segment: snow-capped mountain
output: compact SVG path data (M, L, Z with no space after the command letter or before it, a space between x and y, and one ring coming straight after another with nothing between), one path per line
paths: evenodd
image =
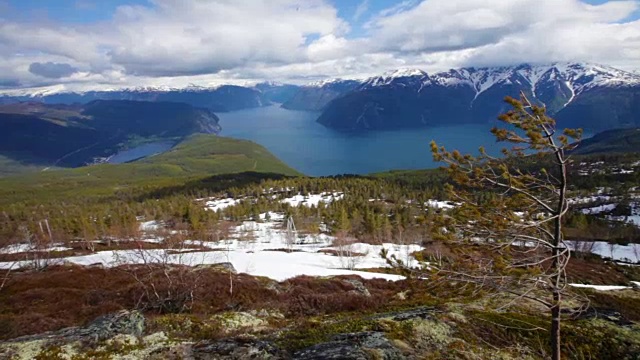
M393 84L405 85L410 85L417 82L424 81L423 79L428 78L428 74L422 70L416 69L398 69L398 70L387 72L380 76L370 78L365 81L362 86L367 87L381 86Z
M0 103L27 101L34 101L49 104L84 104L97 100L127 100L165 102L182 102L196 107L205 108L213 111L220 112L265 106L271 103L259 89L232 85L225 85L210 87L205 87L193 85L180 88L175 88L167 86L127 88L112 90L77 92L60 91L62 88L54 88L36 92L30 91L22 94L16 93L5 95L0 95Z
M557 82L565 84L575 95L595 87L640 86L640 75L602 65L578 63L557 63L550 65L531 65L525 64L513 67L466 68L454 69L430 75L423 71L414 69L393 71L377 77L370 78L364 82L363 89L368 87L393 85L406 83L406 78L414 81L421 80L421 90L426 86L470 86L478 95L495 85L510 85L514 83L530 87L530 92L534 94L550 82Z
M260 92L265 100L271 103L284 103L291 99L298 91L300 87L296 85L287 84L271 81L258 83L252 87Z
M319 121L327 126L344 129L372 129L439 124L444 121L463 123L495 120L496 116L505 110L502 99L506 96L517 97L521 91L533 100L545 105L549 113L574 126L583 126L594 130L633 125L637 118L632 115L640 99L640 75L606 66L582 63L557 63L548 65L523 65L508 67L464 68L431 74L418 70L399 70L368 79L355 89L338 97L327 106ZM595 112L596 105L611 107L615 102L617 116L609 117L600 110ZM565 118L579 115L566 116L579 108L580 116L586 117L584 124ZM594 110L585 114L587 108Z
M358 80L338 79L330 79L313 82L300 88L296 94L282 105L285 108L295 110L318 111L323 109L328 103L337 98L356 89L362 85L362 81Z

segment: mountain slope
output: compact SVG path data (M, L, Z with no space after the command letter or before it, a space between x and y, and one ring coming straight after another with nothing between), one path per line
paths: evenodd
M218 133L220 129L217 117L208 110L195 108L189 105L180 103L101 100L82 105L48 105L40 103L25 103L0 105L0 126L3 130L0 134L0 155L17 162L47 166L77 167L91 162L98 157L107 157L130 145L134 142L156 141L160 139L168 139L175 140L194 133Z
M291 110L318 111L323 109L330 102L340 96L354 90L361 85L361 81L353 80L332 79L334 80L316 82L302 87L287 101L283 103L282 107Z
M258 89L232 85L224 85L216 88L190 87L182 89L150 88L127 89L110 91L90 91L81 93L71 92L65 92L49 94L27 94L20 96L0 96L0 103L15 102L41 102L47 104L85 104L97 100L122 100L164 102L181 102L196 107L205 108L215 112L223 112L263 106L269 103Z
M13 203L21 201L42 201L53 198L60 199L70 196L113 196L119 192L138 192L164 186L180 185L191 179L199 179L215 175L248 172L271 173L293 176L302 175L278 159L263 147L250 141L226 138L213 135L197 134L189 137L166 153L125 164L103 164L70 169L40 172L0 178L0 203Z
M300 87L296 85L275 83L273 82L263 82L258 84L253 87L258 90L262 93L263 98L267 101L271 103L285 103L292 99L300 89Z
M346 130L388 129L457 123L478 123L495 121L495 117L507 109L503 101L504 96L517 97L522 90L532 101L546 105L549 114L558 117L561 124L583 127L590 131L599 131L616 127L640 126L640 119L636 116L640 89L640 75L600 65L582 64L558 64L539 66L525 64L512 67L454 69L444 72L430 75L419 70L400 70L369 79L355 89L336 98L328 104L318 121L329 127Z
M582 140L580 144L574 151L575 154L591 154L614 153L636 153L640 152L640 128L633 128L629 129L618 129L606 131L595 135L590 138Z

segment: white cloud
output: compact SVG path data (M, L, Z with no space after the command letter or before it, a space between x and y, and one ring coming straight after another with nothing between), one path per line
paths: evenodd
M545 61L576 60L606 62L616 61L627 66L638 66L640 59L634 55L637 44L633 39L640 35L640 23L636 21L623 24L615 23L626 18L639 8L638 1L615 1L596 6L573 0L427 0L408 10L377 18L371 24L377 50L399 53L424 53L448 51L452 52L473 50L467 60L468 64L479 65L534 61Z
M339 17L337 9L325 0L151 0L151 5L120 6L110 20L88 25L57 24L50 21L20 21L11 16L0 17L0 86L40 86L63 84L69 88L158 85L198 84L205 85L223 82L237 82L267 79L298 82L325 76L364 77L399 67L417 67L430 71L468 65L499 65L523 62L580 61L600 62L629 69L640 68L640 22L624 20L639 9L639 1L613 1L600 5L589 5L577 0L407 0L380 12L363 27L364 35L354 38L348 21ZM75 69L74 73L62 71L59 78L38 76L28 70L33 63L48 64L67 64L66 69ZM357 21L370 9L372 0L362 0L351 19ZM77 1L81 5L91 2Z
M369 0L362 0L356 8L356 9L353 16L353 20L357 22L358 21L359 21L362 16L363 15L368 11L369 7Z

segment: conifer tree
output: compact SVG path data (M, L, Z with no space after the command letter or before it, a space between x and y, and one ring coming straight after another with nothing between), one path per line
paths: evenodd
M561 303L567 285L566 268L570 258L570 252L563 235L563 220L569 209L567 198L568 177L567 168L571 160L567 152L574 148L581 136L582 130L566 129L560 134L556 129L556 122L545 114L545 108L532 104L522 92L519 100L509 97L504 100L513 108L499 117L505 127L494 127L491 131L498 141L510 144L502 150L503 157L490 156L482 147L478 156L464 155L456 151L449 152L432 141L431 146L434 159L448 164L447 171L454 184L446 186L449 198L459 204L454 210L436 220L439 226L435 227L434 237L450 242L482 244L490 248L494 256L467 263L437 269L448 276L486 286L515 295L515 300L526 299L543 304L551 311L550 339L551 359L561 359L560 329L561 321ZM551 164L547 168L541 164Z

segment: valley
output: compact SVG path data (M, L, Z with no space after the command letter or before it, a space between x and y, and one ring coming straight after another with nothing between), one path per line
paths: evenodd
M31 102L0 105L0 125L5 129L0 136L0 154L12 160L14 164L6 171L21 172L20 162L26 168L50 169L54 167L76 167L84 165L105 162L116 153L143 145L161 142L168 144L162 148L167 149L185 137L195 133L219 133L218 116L207 110L194 108L189 105L180 103L124 101L97 100L84 105L68 105L64 104L50 105ZM0 169L0 175L5 175L4 171Z
M549 289L562 289L563 353L619 358L640 352L640 337L637 330L640 280L640 145L634 112L637 75L595 65L558 65L460 69L431 75L418 70L401 70L364 80L327 80L300 86L265 82L249 87L130 89L119 91L29 95L2 98L0 125L6 129L0 149L0 276L0 357L23 359L253 358L306 359L345 358L372 359L370 351L390 359L412 359L426 356L463 358L470 353L479 358L546 358L545 338L549 319ZM503 103L501 96L521 92L558 119L558 127L583 124L588 137L569 145L582 131L553 132L557 125L532 104ZM491 130L505 120L528 131ZM555 258L563 259L560 285L554 282ZM548 241L554 225L562 230L557 248ZM509 107L535 115L519 117L505 110ZM566 179L566 192L557 192L560 179ZM563 214L552 214L559 203Z
M0 360L640 360L640 0L528 0L506 1L434 0L240 0L0 0Z
M169 357L177 351L196 356L224 357L228 350L286 358L306 358L304 354L359 353L361 341L370 341L377 351L403 356L471 351L491 357L498 347L504 356L514 358L526 353L539 358L537 346L545 332L525 330L516 332L521 345L517 350L501 344L508 328L523 321L543 327L546 320L538 303L507 294L497 298L428 270L440 263L486 258L493 248L482 244L455 245L438 242L430 230L441 215L455 214L460 205L449 199L443 185L450 182L443 170L395 171L368 176L304 177L266 161L263 173L247 172L232 174L229 168L219 168L220 175L210 176L225 157L234 165L236 153L251 156L261 148L246 142L199 134L192 140L164 154L128 164L95 166L0 180L1 238L9 240L0 246L0 267L10 275L0 294L2 306L0 338L15 340L0 343L0 353L24 358L54 354L101 354L112 357ZM579 155L570 169L572 213L566 219L567 244L574 252L567 274L571 290L590 301L592 310L563 323L568 338L579 337L574 346L599 356L606 351L616 356L635 352L638 337L626 328L637 319L637 295L640 227L629 221L640 207L639 154ZM182 178L172 171L163 181L160 168L170 164L191 172ZM417 276L380 256L382 251L414 269ZM97 170L95 182L69 176ZM48 331L56 343L44 342L40 336L18 337ZM51 237L37 229L44 218L52 232ZM140 172L146 165L160 166L155 171ZM585 337L579 334L595 331L602 335ZM110 180L105 169L120 173ZM51 174L59 174L61 183L52 182ZM68 325L81 327L55 332ZM41 322L31 321L34 310ZM160 298L147 290L154 286ZM106 313L110 318L92 322ZM491 310L508 305L508 311ZM201 161L201 171L192 166Z

